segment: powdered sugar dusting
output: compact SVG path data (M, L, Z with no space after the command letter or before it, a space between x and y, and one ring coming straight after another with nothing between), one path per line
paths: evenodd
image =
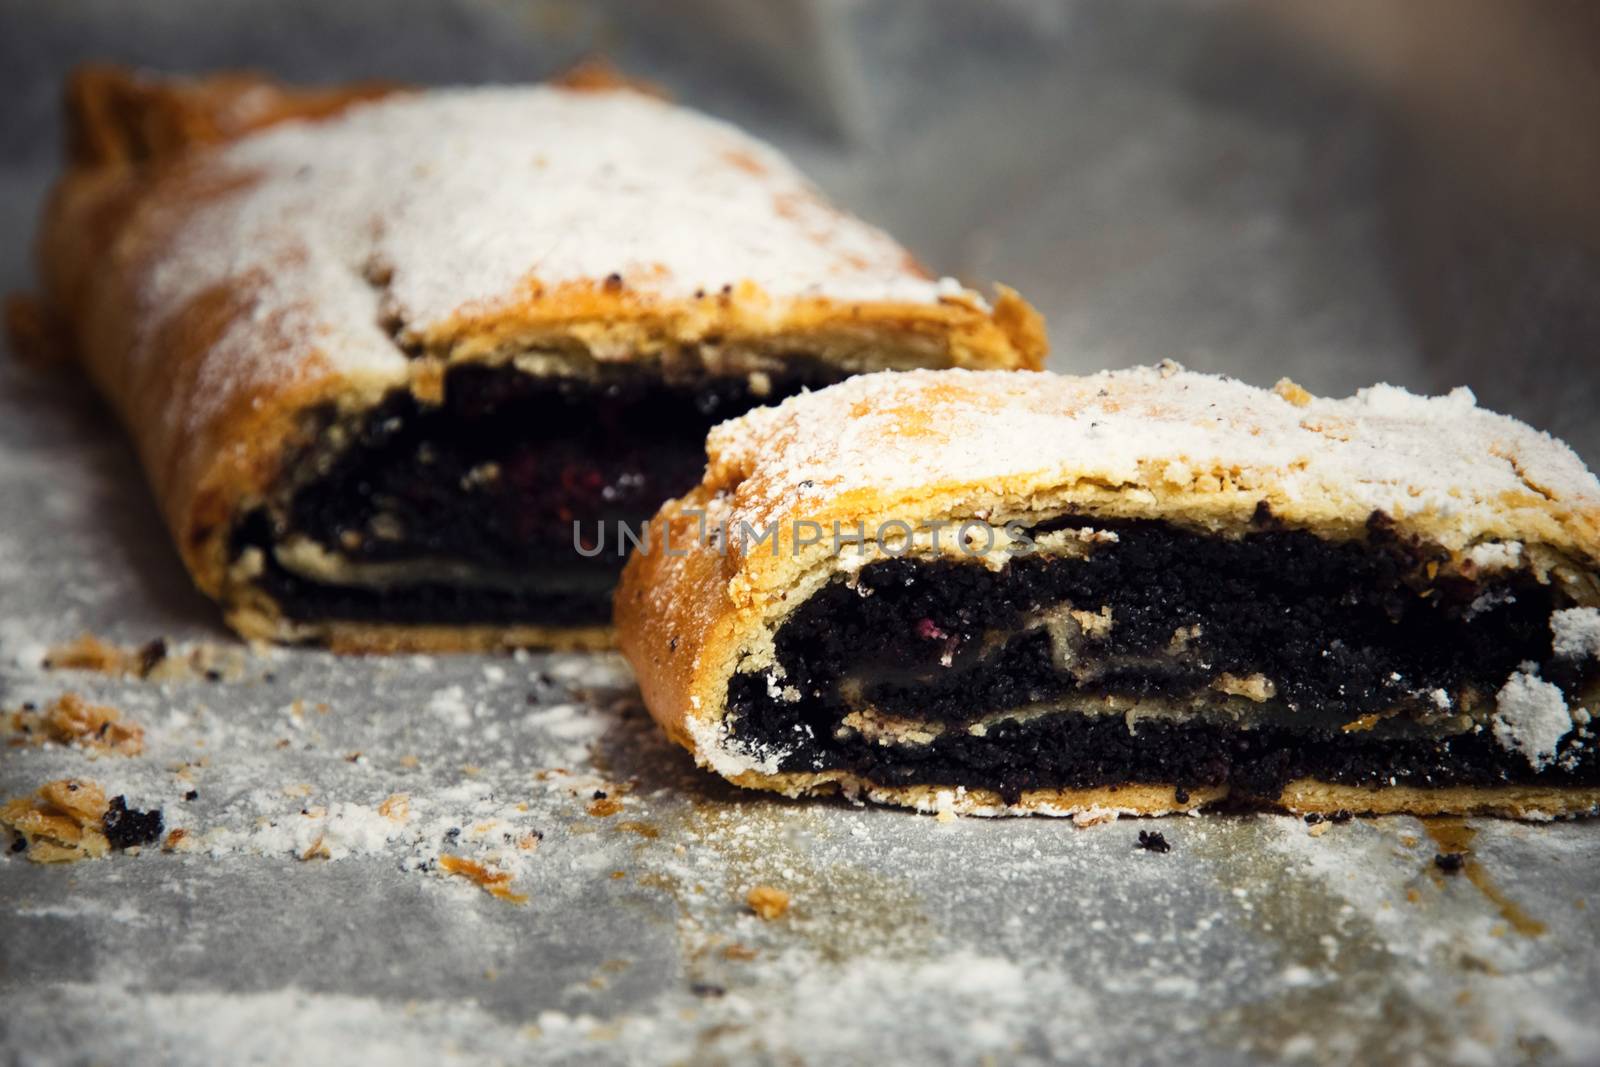
M1555 515L1600 508L1600 484L1566 445L1511 418L1478 408L1466 389L1441 397L1422 397L1391 386L1376 386L1347 399L1309 399L1301 405L1233 379L1187 372L1171 364L1078 377L951 370L868 375L743 416L714 429L708 443L713 473L736 483L732 518L760 523L860 489L887 495L935 484L991 486L1000 478L1046 485L1085 482L1160 490L1244 488L1272 495L1274 511L1284 516L1329 500L1359 522L1372 509L1407 516L1427 511L1454 517L1459 541L1504 525L1508 493L1523 507Z
M259 825L249 830L216 830L202 838L202 848L217 857L231 851L245 851L264 856L284 855L338 860L354 855L367 855L383 852L388 842L401 835L401 821L385 817L374 808L350 802L337 802L325 807L281 811L273 817L262 816Z
M153 323L161 321L223 283L241 290L250 310L227 324L203 373L221 393L293 374L313 350L338 374L393 379L405 362L379 319L389 318L408 335L419 335L460 313L515 300L531 284L598 283L613 275L640 299L682 299L751 281L778 302L809 297L931 305L953 295L982 303L953 282L928 279L888 235L835 209L775 150L720 121L632 92L584 92L544 86L445 90L397 96L357 107L330 121L285 123L239 141L184 174L162 212L174 237L149 270L141 295ZM136 358L158 357L154 340Z
M375 804L345 801L307 806L289 805L283 796L267 794L256 801L263 812L248 828L219 827L196 837L189 847L216 857L240 853L256 856L336 861L355 856L374 856L399 853L401 869L434 872L442 854L461 855L517 878L528 873L539 840L526 803L520 805L498 801L488 784L466 782L424 797L398 792Z
M1483 571L1507 570L1516 568L1522 561L1523 545L1519 542L1487 542L1474 546L1464 554L1464 558Z
M1526 663L1508 679L1497 695L1497 707L1493 725L1496 738L1504 748L1521 752L1535 769L1544 769L1554 760L1560 741L1573 729L1573 719L1560 687L1538 677L1536 664Z
M1576 659L1591 658L1600 658L1600 608L1589 607L1564 609L1552 614L1551 621L1554 654L1559 657Z

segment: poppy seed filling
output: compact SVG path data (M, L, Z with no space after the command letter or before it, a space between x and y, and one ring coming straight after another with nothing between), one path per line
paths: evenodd
M771 372L727 377L700 371L669 377L656 368L601 366L582 378L528 374L511 365L462 365L447 372L440 403L424 403L406 389L394 390L372 408L342 418L329 408L310 413L313 442L293 462L279 499L246 515L233 534L232 553L292 619L454 624L602 625L609 622L611 593L624 559L614 536L592 555L579 551L576 539L624 523L637 529L663 500L694 485L704 467L704 433L715 423L757 405L842 378L843 371L806 357L793 357Z
M1574 604L1566 586L1525 568L1485 573L1449 565L1449 553L1396 537L1383 514L1373 514L1364 537L1337 542L1276 524L1263 507L1252 530L1231 538L1156 521L1109 521L1070 516L1033 529L1033 536L1079 528L1096 533L1081 552L1018 554L995 569L974 558L884 559L830 581L782 622L774 636L775 668L733 675L727 692L730 741L790 772L846 771L877 786L934 785L992 789L1013 804L1026 789L1095 788L1131 782L1217 788L1270 803L1291 780L1310 778L1350 785L1600 785L1600 763L1587 718L1600 704L1600 662L1553 649L1552 614ZM1496 699L1514 677L1560 699L1573 716L1548 753L1519 748Z

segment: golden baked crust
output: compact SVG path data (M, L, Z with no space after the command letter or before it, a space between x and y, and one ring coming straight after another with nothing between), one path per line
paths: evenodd
M1526 786L1416 788L1405 786L1367 788L1305 779L1289 783L1279 800L1282 806L1290 812L1330 814L1341 811L1363 814L1460 815L1488 815L1530 820L1600 814L1600 789Z
M1158 520L1225 535L1249 529L1264 504L1275 521L1333 540L1361 537L1374 513L1382 513L1396 537L1420 540L1451 555L1448 565L1469 574L1503 549L1546 560L1546 577L1566 586L1579 604L1600 604L1600 485L1567 446L1514 420L1479 408L1466 390L1430 399L1381 385L1344 400L1319 399L1287 381L1268 392L1225 378L1189 373L1171 363L1085 377L1019 376L955 370L864 376L725 423L710 434L706 478L696 489L663 508L651 528L651 545L673 548L633 554L615 599L619 645L635 669L646 704L657 721L702 764L741 784L795 794L843 787L886 802L926 807L918 790L873 788L843 773L777 774L777 761L726 744L727 689L734 672L764 670L774 665L773 634L790 613L834 576L884 556L880 545L850 546L848 534L896 520L913 524L976 522L992 530L1076 511L1096 517ZM1450 811L1589 810L1595 800L1463 790L1452 795ZM1077 810L1106 798L1047 791L1003 810ZM1348 791L1334 806L1379 811L1408 804L1399 793L1359 802ZM1285 794L1284 807L1313 812L1328 789ZM1170 796L1119 802L1120 810L1154 812L1173 809ZM814 530L831 531L837 522L847 535L842 554L827 536L807 546ZM913 556L936 555L924 539L910 546ZM707 539L704 529L753 532Z
M1045 342L1037 314L1007 289L992 306L953 282L932 280L888 237L830 207L773 150L725 126L588 72L558 87L410 92L379 84L304 90L245 73L169 80L99 66L78 71L67 86L69 163L48 204L39 239L45 311L131 431L164 514L195 582L251 637L321 639L315 628L287 626L275 605L229 572L227 537L237 518L268 495L290 456L314 434L301 413L323 404L358 411L394 389L435 400L442 369L464 361L504 363L531 350L556 361L697 364L719 373L766 367L799 349L853 370L922 365L1039 367ZM735 268L789 259L815 277L746 275ZM20 304L11 313L35 340L51 331ZM341 643L391 647L393 639L346 636ZM770 239L766 260L739 242ZM615 248L619 232L638 238Z
M1095 818L1124 815L1153 816L1196 812L1229 799L1227 787L1178 789L1172 785L1137 783L1081 789L1029 789L1011 803L992 790L940 787L926 785L885 787L843 772L765 775L747 771L730 779L737 785L778 792L793 797L833 793L930 814L945 812L963 816L1039 815ZM1484 815L1535 821L1600 814L1600 789L1516 785L1425 788L1402 786L1375 788L1303 779L1290 782L1270 807L1294 814L1417 815ZM1260 798L1250 798L1249 804L1260 805Z

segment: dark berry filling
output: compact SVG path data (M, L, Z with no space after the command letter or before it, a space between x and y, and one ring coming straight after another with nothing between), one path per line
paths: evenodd
M1365 538L1335 543L1267 521L1242 537L1218 537L1157 522L1094 522L1118 536L1080 556L1022 554L997 571L971 560L883 560L828 585L794 612L774 638L781 675L739 674L730 681L729 710L735 734L756 750L783 752L782 770L846 769L881 785L939 784L994 788L1011 800L1028 788L1082 788L1133 782L1220 787L1270 799L1290 780L1306 776L1361 786L1386 782L1429 786L1533 781L1600 784L1600 758L1578 730L1568 735L1562 757L1537 771L1521 753L1504 750L1485 725L1506 677L1530 661L1574 703L1600 683L1596 666L1552 657L1550 614L1569 604L1560 589L1517 571L1472 580L1439 565L1440 554L1395 538L1379 516ZM934 739L911 743L861 724L862 709L894 723L926 724ZM1067 517L1049 528L1081 527L1087 520Z
M164 829L163 812L159 809L144 811L127 808L125 796L119 795L111 799L102 820L103 831L112 847L118 849L154 843L159 839Z
M842 372L812 359L795 357L758 394L746 377L664 377L659 371L621 365L588 379L533 376L509 366L459 366L448 373L441 405L421 404L409 391L397 391L342 429L339 446L315 445L296 465L306 472L283 507L255 511L234 531L234 555L252 547L262 549L264 569L258 580L292 619L414 623L592 625L609 621L611 592L626 555L619 549L618 522L637 530L664 499L690 489L704 470L704 435L713 424L764 403L839 380ZM346 566L342 574L382 577L345 580L288 566L275 550L297 539L310 542ZM336 417L318 412L324 443Z

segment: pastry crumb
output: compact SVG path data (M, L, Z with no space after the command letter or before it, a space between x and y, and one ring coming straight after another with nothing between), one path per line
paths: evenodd
M790 893L767 885L760 885L751 889L746 896L746 904L753 913L764 920L775 920L782 917L788 912L790 905Z
M92 633L86 632L71 641L51 648L46 652L42 665L48 670L78 670L109 674L128 674L130 659L127 653L120 647L105 641Z
M1295 407L1307 407L1314 398L1310 392L1287 377L1279 379L1271 391Z
M1118 817L1118 813L1115 809L1099 808L1091 808L1076 812L1071 817L1073 824L1080 829L1115 821Z
M378 806L377 811L382 816L398 823L405 823L410 818L410 795L406 793L394 793L385 798Z
M38 863L69 862L104 857L112 845L102 828L102 820L109 806L100 785L85 779L61 779L42 786L33 795L15 798L0 806L0 823L15 835L28 859Z
M599 794L588 806L587 811L589 815L600 818L610 817L622 811L623 807L621 802L604 794Z
M439 857L438 867L447 873L472 881L494 897L515 904L525 904L528 900L527 895L514 892L510 887L512 876L510 872L492 870L479 862L456 855L444 854Z
M91 704L75 692L66 692L43 711L26 707L8 714L6 721L12 733L19 735L22 743L43 744L47 742L74 746L94 752L113 752L127 756L139 755L143 749L144 732L141 726L124 720L120 711L112 706Z
M170 681L202 678L208 681L238 681L245 673L246 652L237 646L195 645L183 655L173 655L166 639L159 637L135 647L120 646L88 632L71 641L50 648L43 657L42 666L49 670L83 671L116 676L127 676L156 681Z

